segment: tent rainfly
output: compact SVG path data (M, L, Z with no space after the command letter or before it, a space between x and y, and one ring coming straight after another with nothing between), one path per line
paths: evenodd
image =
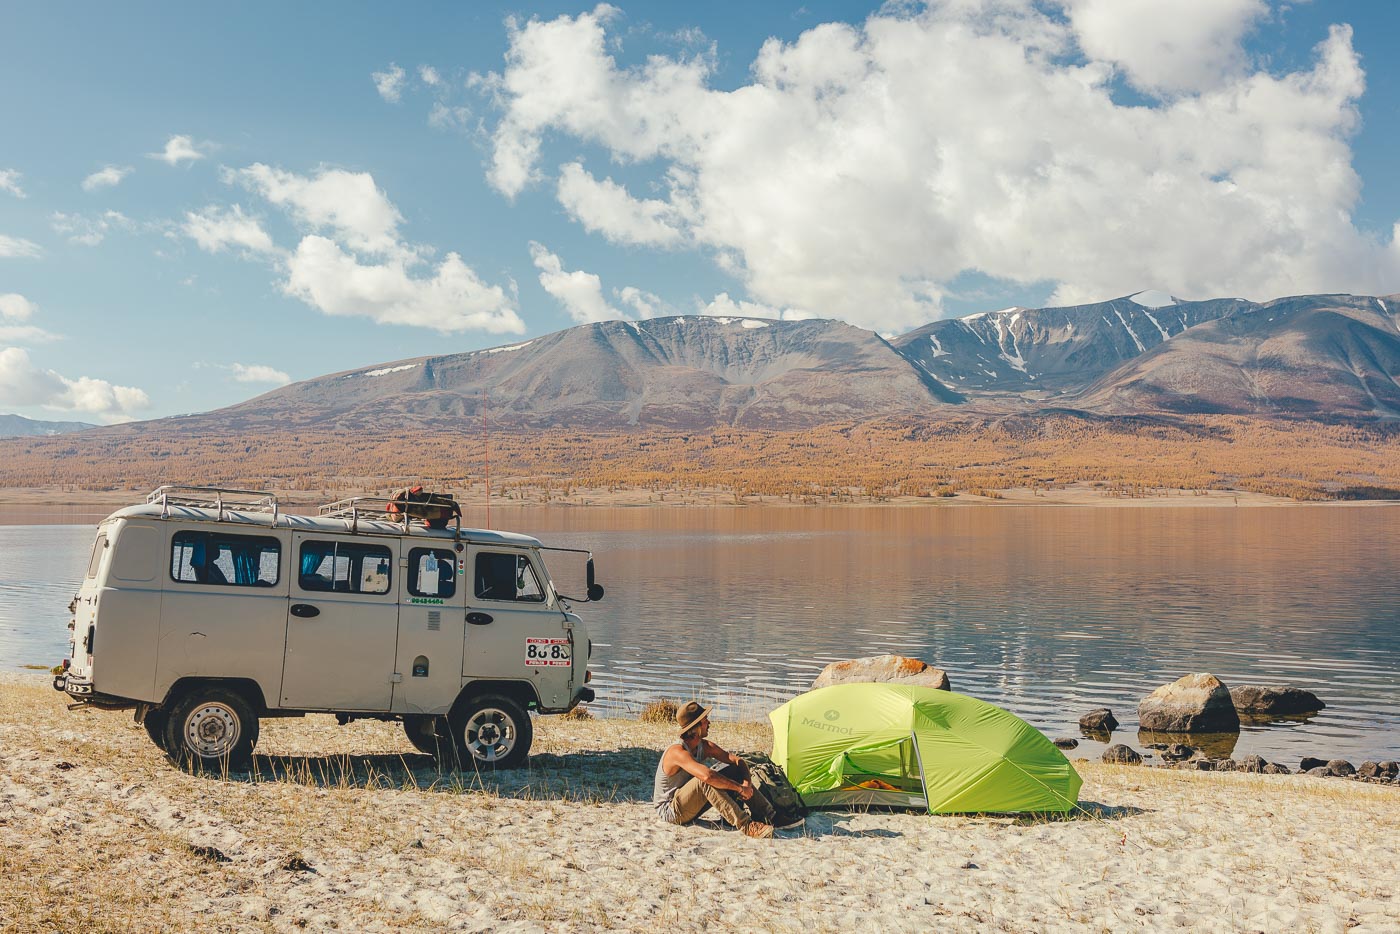
M1082 781L1065 756L1040 732L1008 711L971 697L929 687L883 683L846 683L804 693L770 713L774 729L774 761L781 765L805 804L811 807L873 805L925 808L931 813L1008 812L1067 812L1075 807Z

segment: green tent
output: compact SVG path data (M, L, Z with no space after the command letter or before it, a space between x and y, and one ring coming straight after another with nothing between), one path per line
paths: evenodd
M990 812L1067 812L1075 806L1082 780L1062 753L1039 731L1007 711L977 699L929 687L881 683L845 683L802 694L770 713L774 729L774 756L807 806L885 805L926 808L931 813Z

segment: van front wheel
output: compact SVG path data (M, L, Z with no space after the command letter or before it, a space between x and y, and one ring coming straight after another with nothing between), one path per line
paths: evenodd
M258 720L246 700L239 694L224 688L212 687L191 691L172 705L164 733L167 751L181 767L189 771L209 771L240 770L248 765L259 734Z
M486 695L471 699L461 712L449 718L452 737L460 767L484 771L513 769L522 765L528 755L533 737L533 725L526 710L512 699L499 695Z

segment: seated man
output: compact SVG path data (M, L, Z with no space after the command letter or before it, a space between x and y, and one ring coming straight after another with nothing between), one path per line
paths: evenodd
M688 824L713 805L729 824L738 828L750 837L767 838L773 835L773 807L749 782L749 769L742 759L706 739L709 731L708 709L691 700L676 712L681 741L666 748L657 767L654 790L654 806L663 820L680 825ZM720 769L712 769L705 764L708 759L726 763Z

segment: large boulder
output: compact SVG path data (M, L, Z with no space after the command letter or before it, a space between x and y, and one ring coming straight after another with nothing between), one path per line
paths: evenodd
M1323 709L1326 705L1311 692L1294 687L1239 686L1228 690L1238 714L1248 717L1290 716L1316 712Z
M1150 732L1206 733L1234 732L1239 730L1240 721L1228 688L1212 674L1203 673L1188 675L1171 684L1160 687L1140 703L1138 711L1141 729Z
M825 667L811 685L813 690L840 683L862 683L877 682L922 685L944 690L951 690L950 683L945 671L931 666L920 660L897 655L883 655L831 663Z

